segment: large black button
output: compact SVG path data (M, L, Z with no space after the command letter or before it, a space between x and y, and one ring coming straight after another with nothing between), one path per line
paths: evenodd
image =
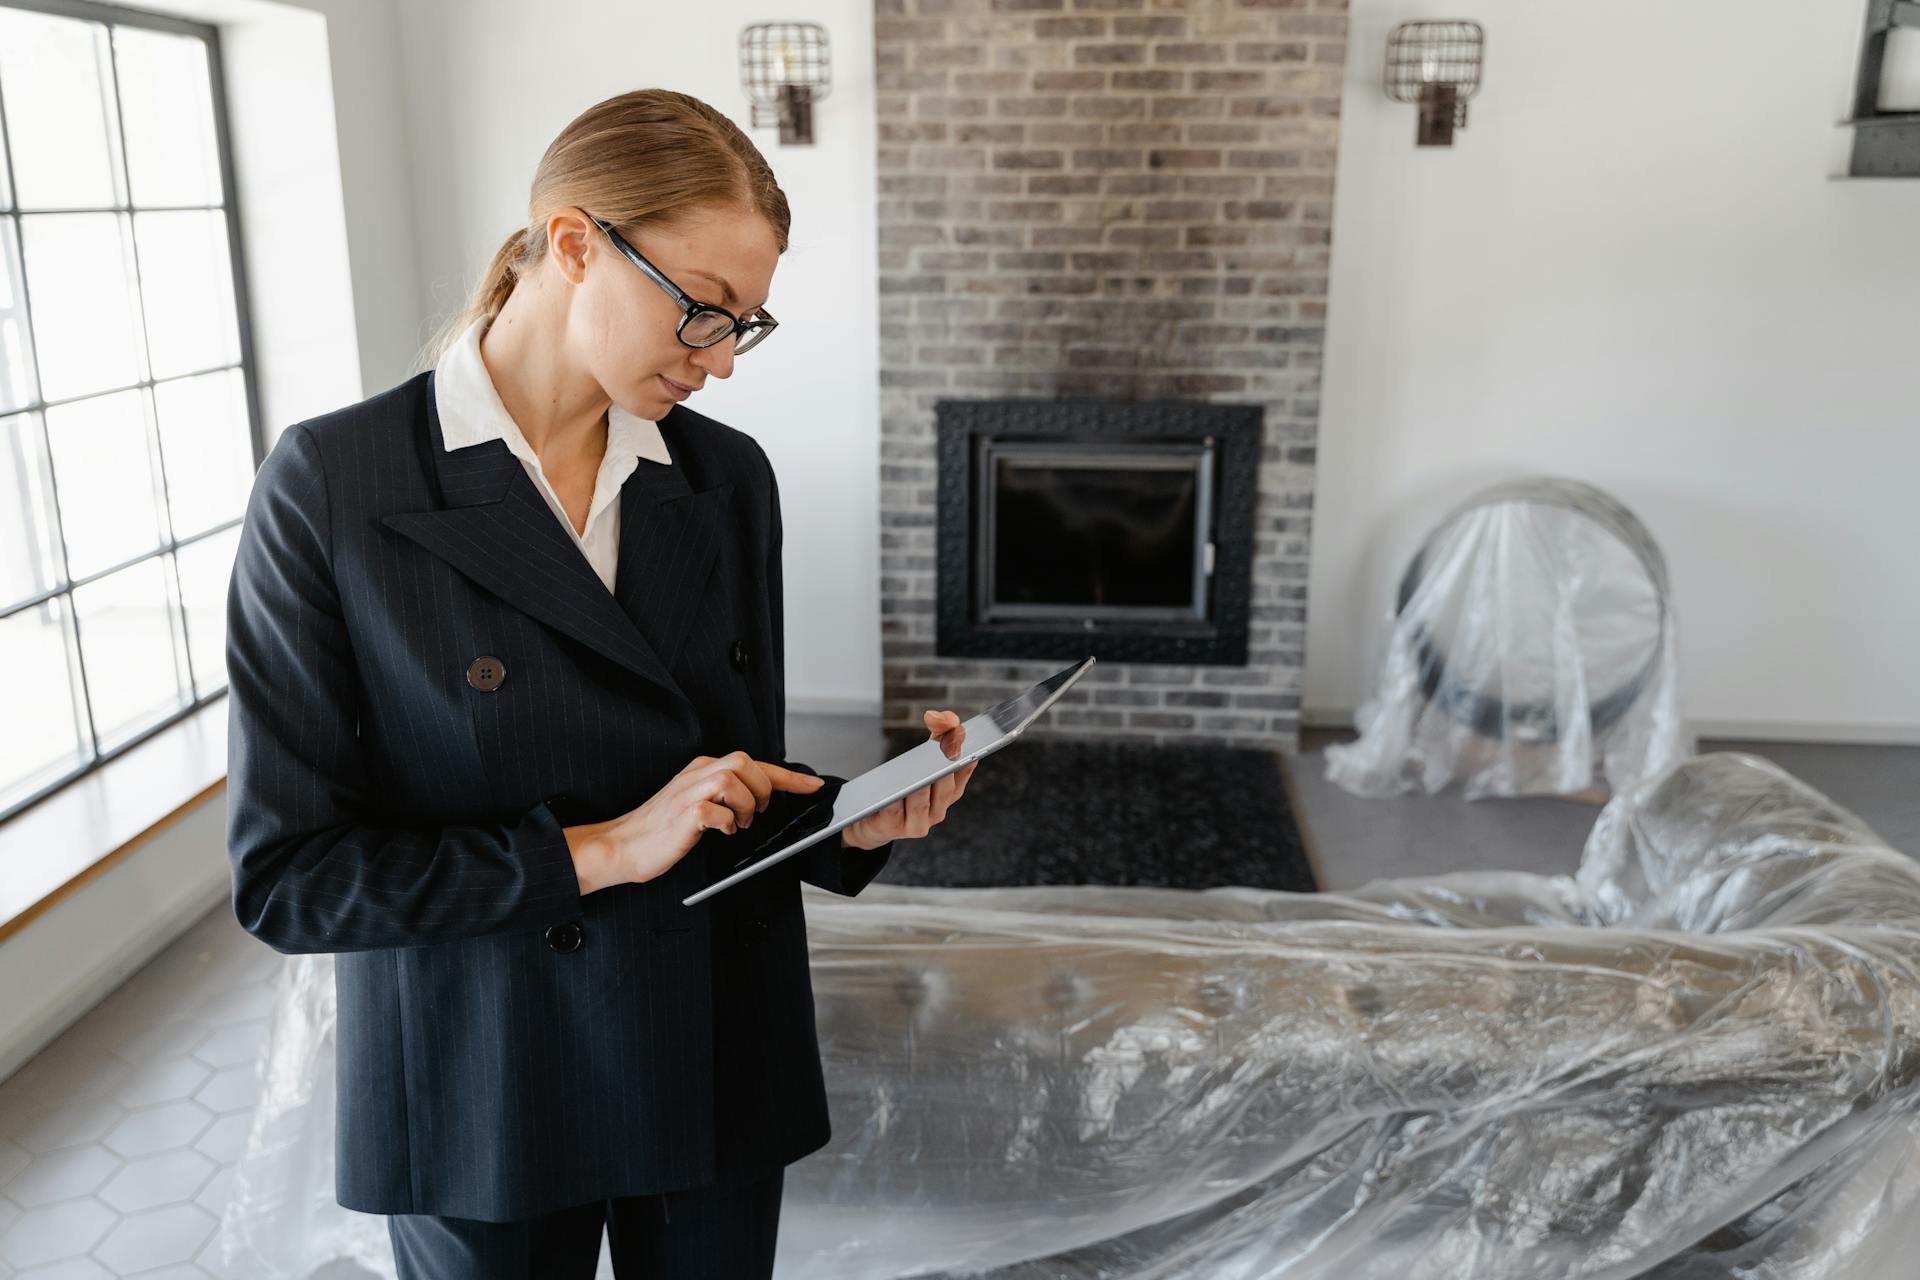
M546 937L549 944L555 951L566 953L577 950L582 943L583 933L581 926L577 921L566 921L549 927L546 931Z
M730 660L734 668L739 671L744 671L747 659L747 653L743 640L737 638L733 640L730 655Z
M467 679L470 685L478 690L491 692L497 689L504 680L505 672L504 662L491 655L482 655L474 658L467 670Z

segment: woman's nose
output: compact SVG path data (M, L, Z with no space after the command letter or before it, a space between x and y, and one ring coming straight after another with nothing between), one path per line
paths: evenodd
M723 379L730 376L734 361L734 339L731 335L712 346L694 349L693 357L694 363L708 372L711 376Z

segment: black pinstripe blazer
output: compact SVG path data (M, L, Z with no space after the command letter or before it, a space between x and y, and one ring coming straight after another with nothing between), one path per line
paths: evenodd
M642 460L622 488L617 588L610 594L502 441L445 451L428 372L349 407L292 425L258 470L228 593L229 755L227 836L237 920L278 952L337 952L337 1201L352 1210L509 1220L598 1199L750 1179L820 1148L829 1136L798 883L855 895L884 864L892 846L858 852L830 840L691 909L680 901L805 803L784 792L738 836L712 830L665 876L582 895L561 827L634 809L695 756L744 749L757 759L785 761L780 508L777 481L753 437L677 405L659 424L674 464ZM481 655L505 668L496 689L467 677Z

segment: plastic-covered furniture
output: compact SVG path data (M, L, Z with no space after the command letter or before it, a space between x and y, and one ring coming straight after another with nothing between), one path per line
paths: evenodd
M1356 712L1357 740L1325 749L1327 778L1357 795L1436 792L1457 781L1467 798L1623 790L1695 751L1681 712L1676 623L1664 558L1648 530L1622 503L1589 484L1558 477L1532 477L1491 486L1458 505L1424 540L1401 577L1381 665L1371 693Z
M1920 865L1811 788L1756 757L1718 753L1684 759L1601 809L1574 876L1488 872L1375 882L1353 893L1042 887L936 889L872 885L857 900L808 895L813 978L835 1130L829 1146L788 1169L778 1274L786 1280L984 1273L1007 1280L1292 1278L1865 1277L1901 1245L1920 1187ZM263 1061L262 1097L223 1228L238 1274L299 1277L339 1256L392 1276L383 1223L332 1204L330 981L324 956L292 956Z

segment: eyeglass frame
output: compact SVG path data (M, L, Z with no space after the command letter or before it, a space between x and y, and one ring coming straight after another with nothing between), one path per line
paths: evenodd
M736 334L751 334L744 345L736 341L734 355L739 356L759 345L780 323L761 306L759 319L743 321L726 308L694 299L676 284L619 234L609 222L589 213L588 217L603 231L617 250L667 293L684 311L676 330L676 338L691 349L705 350ZM682 331L694 316L703 312L717 313L727 317L732 327L720 333L709 343L697 344L686 339Z

